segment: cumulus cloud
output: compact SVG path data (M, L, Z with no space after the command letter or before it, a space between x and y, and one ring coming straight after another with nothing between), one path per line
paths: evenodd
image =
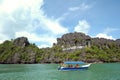
M68 29L59 24L60 23L56 20L49 19L45 17L40 19L43 19L41 20L43 24L43 28L50 31L55 34L60 34L68 32Z
M59 21L51 19L46 16L45 17L44 10L42 10L42 6L44 3L44 1L42 0L4 0L0 2L0 42L2 42L7 39L16 38L22 36L28 37L28 38L31 42L35 42L39 43L46 42L46 44L44 44L38 45L42 47L41 45L46 45L51 46L52 43L57 41L55 40L57 35L62 34L68 32L68 29L63 26L59 23ZM48 35L53 35L51 36L46 36Z
M27 37L32 43L36 42L47 43L45 44L38 45L38 47L42 48L43 47L51 47L53 43L56 43L56 39L53 34L53 36L52 36L48 34L40 35L40 36L37 34L33 33L29 33L26 31L22 31L20 32L16 32L16 36L15 34L16 37L27 36Z
M55 40L54 36L51 36L48 34L38 36L37 34L33 33L29 33L25 31L21 32L17 32L15 36L18 37L23 36L27 36L28 37L30 41L35 42L41 41L42 42L56 42L56 38Z
M74 31L78 32L82 32L87 34L90 28L90 27L89 23L85 20L80 20L76 26L74 27Z
M109 39L115 39L113 37L108 35L104 33L100 33L96 35L96 37Z
M114 39L113 36L107 35L115 31L118 31L119 29L107 27L107 29L106 27L102 33L98 33L96 36L96 37L109 39Z

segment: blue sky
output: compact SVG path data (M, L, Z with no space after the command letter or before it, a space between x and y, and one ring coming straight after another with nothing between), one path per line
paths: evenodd
M91 36L92 37L100 37L110 39L115 39L113 40L120 38L120 0L0 0L0 43L1 43L6 40L9 40L14 39L18 37L24 36L28 38L31 43L35 43L38 47L48 47L52 46L53 43L56 43L56 38L60 37L64 34L72 32L81 32Z

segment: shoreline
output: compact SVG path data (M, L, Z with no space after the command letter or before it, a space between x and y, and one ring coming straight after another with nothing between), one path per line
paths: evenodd
M40 63L0 63L1 64L60 64L62 62L57 63L59 62L55 63L57 62L48 62L42 63L44 62ZM87 63L97 64L108 63L120 63L120 62L84 62Z

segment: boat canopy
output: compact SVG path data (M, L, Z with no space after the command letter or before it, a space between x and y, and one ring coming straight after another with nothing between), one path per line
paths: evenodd
M65 61L64 64L84 64L84 62L80 61Z

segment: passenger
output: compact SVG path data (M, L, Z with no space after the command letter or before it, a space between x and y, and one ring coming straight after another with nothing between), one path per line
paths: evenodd
M63 64L63 67L66 67L66 64Z
M70 68L70 65L67 66Z
M78 68L79 66L80 65L76 64L75 68Z
M71 63L70 65L67 66L70 68L72 68L73 67Z
M64 64L63 65L63 61L60 65L62 68Z
M59 65L62 67L66 67L66 66L63 62Z
M73 67L71 63L70 68L72 68Z

